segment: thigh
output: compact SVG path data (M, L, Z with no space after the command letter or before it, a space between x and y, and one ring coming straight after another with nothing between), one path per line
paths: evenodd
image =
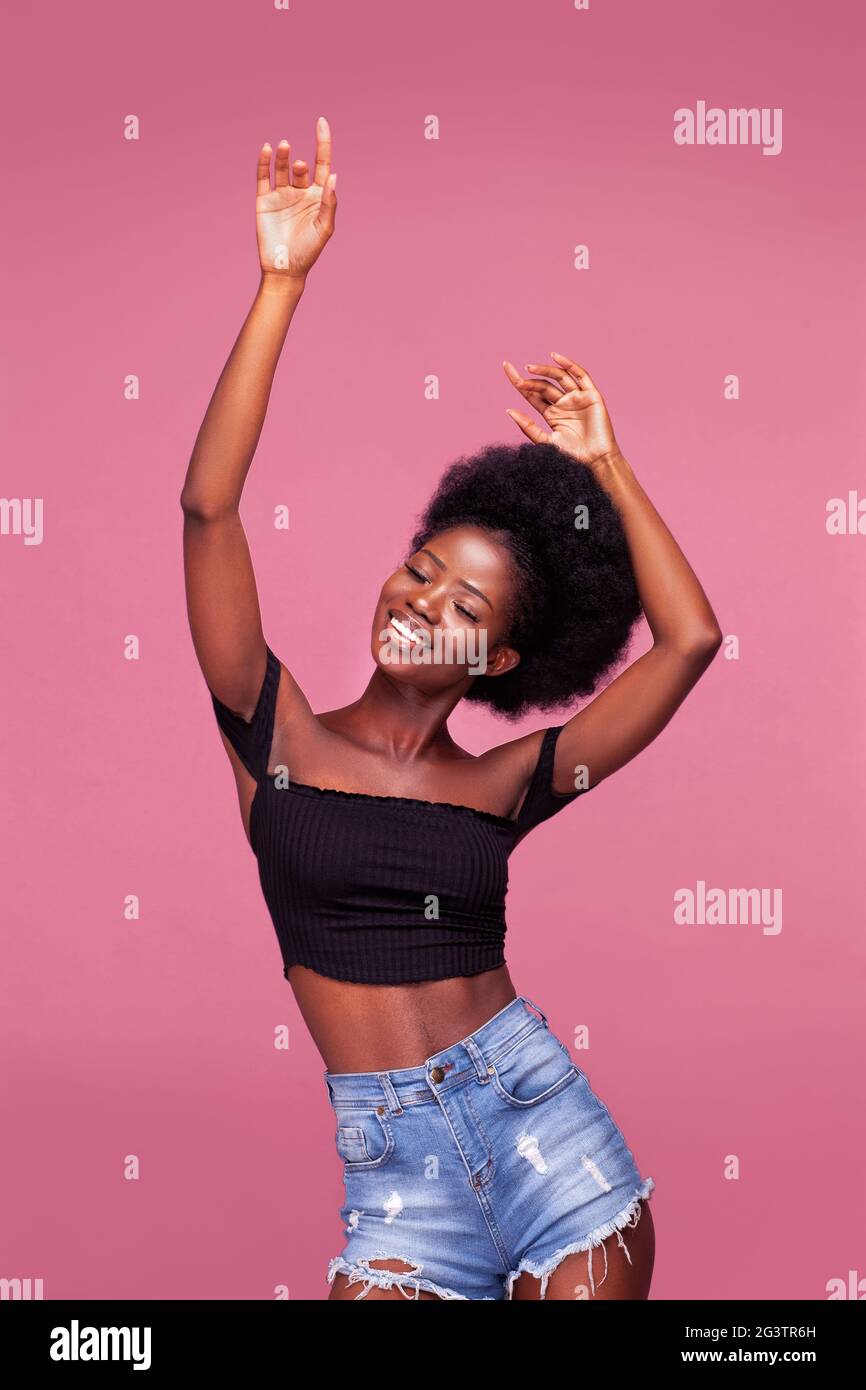
M545 1299L579 1301L604 1299L641 1300L648 1299L654 1264L655 1240L653 1218L648 1202L643 1199L639 1219L634 1229L625 1228L620 1239L620 1232L615 1232L598 1247L566 1256L548 1277L543 1295ZM543 1281L535 1275L524 1272L515 1282L512 1297L519 1300L541 1300Z

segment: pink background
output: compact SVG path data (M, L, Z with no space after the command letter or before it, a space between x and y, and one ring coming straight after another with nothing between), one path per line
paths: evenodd
M185 616L179 495L198 425L258 283L252 205L257 148L286 136L310 160L317 114L330 118L338 183L337 233L313 272L289 334L244 503L267 636L319 710L356 698L367 678L371 606L444 465L489 441L523 438L503 411L521 403L500 369L561 351L585 362L605 394L622 448L697 572L740 660L719 656L667 730L632 764L533 836L513 857L507 947L512 977L566 1041L587 1023L592 1047L576 1056L623 1128L642 1173L656 1179L654 1298L826 1299L827 1280L866 1270L864 1246L863 927L865 536L828 536L825 504L864 482L863 344L862 18L851 4L809 2L553 3L317 4L99 4L15 13L4 102L18 137L6 167L7 434L3 495L44 498L43 544L2 535L4 844L2 1277L43 1278L45 1297L271 1299L284 1283L293 1299L326 1297L326 1261L342 1247L341 1175L320 1061L286 983ZM672 894L700 879L717 886L782 888L783 929L675 925ZM674 110L697 104L783 108L783 149L674 145ZM454 736L476 751L553 719L511 726L466 708L453 718ZM337 615L344 643L324 643L321 628ZM726 374L740 375L741 400L723 399ZM140 1181L123 1180L125 1155L140 1156ZM141 895L141 920L123 919L128 893ZM288 534L271 525L277 504L291 508ZM141 376L141 400L123 399L128 373ZM121 138L128 114L141 118L140 141ZM440 375L441 400L423 399L428 373ZM123 659L128 633L141 639L141 661ZM578 243L590 246L590 270L571 266ZM442 123L438 142L422 138L429 114ZM288 1052L272 1045L280 1024L291 1030ZM729 1154L740 1158L740 1180L723 1176Z

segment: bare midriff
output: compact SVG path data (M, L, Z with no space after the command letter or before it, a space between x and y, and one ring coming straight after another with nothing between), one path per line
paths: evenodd
M297 964L289 969L287 976L305 1022L329 1073L368 1072L414 1067L473 1032L517 996L506 965L476 975L410 984L388 985L355 984L323 976Z

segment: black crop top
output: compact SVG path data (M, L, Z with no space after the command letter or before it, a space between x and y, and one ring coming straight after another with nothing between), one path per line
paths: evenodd
M472 975L504 965L505 901L508 884L508 858L518 839L590 788L559 795L552 790L551 780L558 725L546 729L537 765L516 820L455 803L321 788L267 775L281 663L268 646L266 674L253 717L248 723L210 693L218 724L257 784L250 811L250 841L257 860L262 889L279 941L285 973L297 962L324 976L359 983L397 984Z

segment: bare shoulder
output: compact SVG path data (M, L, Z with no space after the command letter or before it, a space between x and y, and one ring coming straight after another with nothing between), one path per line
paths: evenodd
M538 763L545 732L542 728L491 747L477 757L475 765L480 775L499 787L508 788L516 803L526 790Z
M525 770L530 774L537 763L544 737L545 729L533 731L492 747L478 757L479 767L482 763L492 769Z

